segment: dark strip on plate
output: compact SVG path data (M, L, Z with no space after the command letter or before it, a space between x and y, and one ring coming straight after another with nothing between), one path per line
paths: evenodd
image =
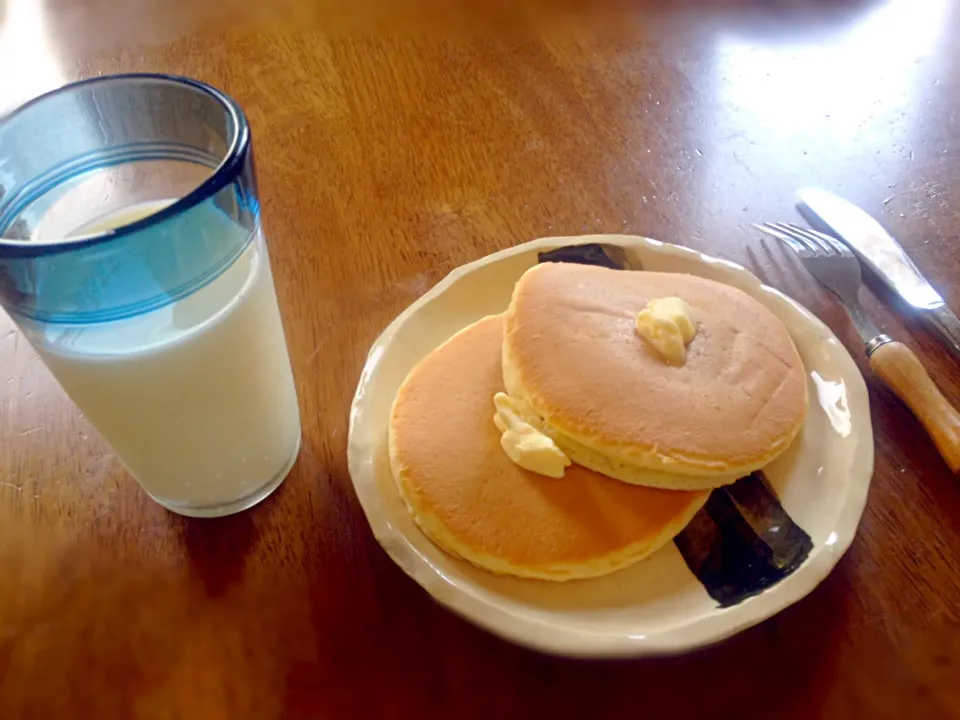
M630 269L626 256L622 248L610 244L591 243L580 245L560 247L553 250L538 253L538 259L539 263L550 262L560 262L607 267L611 269Z
M761 593L796 570L808 556L813 546L810 536L792 520L783 508L763 474L756 472L727 487L714 490L703 507L674 541L689 568L720 607L729 607Z
M704 506L674 541L689 568L720 607L730 607L761 593L795 571L806 559L813 547L811 537L796 524L780 504L773 489L762 472L756 472L730 485L713 491ZM568 262L607 267L613 269L642 269L630 266L621 247L596 243L559 247L538 254L538 262Z

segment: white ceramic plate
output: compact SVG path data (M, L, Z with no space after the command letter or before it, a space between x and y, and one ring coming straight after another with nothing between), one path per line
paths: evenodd
M376 538L395 561L439 602L480 626L513 642L553 654L601 657L669 654L716 642L765 619L801 599L825 578L852 541L865 503L873 466L873 441L865 383L851 358L828 328L798 304L770 288L740 266L684 248L634 236L587 236L542 239L504 250L457 269L406 310L384 332L372 347L357 390L350 417L349 466L354 486ZM739 594L723 575L741 563L758 564L721 548L737 548L737 537L690 557L690 543L675 542L630 568L597 579L559 583L495 576L443 553L418 530L399 496L390 471L387 450L388 419L395 393L412 366L469 322L506 310L515 281L538 260L538 251L587 242L614 243L624 248L632 265L649 270L692 273L741 288L772 310L787 326L807 368L811 410L800 435L792 447L764 471L783 509L806 536L797 569ZM752 546L774 548L773 565L781 561L789 518L781 524L776 513L758 518L745 511L763 542ZM705 515L692 543L710 544L710 532L727 533L729 523L716 513ZM716 493L719 510L740 508L736 497Z

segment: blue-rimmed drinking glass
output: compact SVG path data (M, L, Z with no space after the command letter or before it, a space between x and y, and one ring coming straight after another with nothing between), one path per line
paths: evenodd
M140 74L103 77L72 84L37 98L0 120L0 302L74 401L104 437L148 494L167 508L186 515L218 516L244 509L266 497L287 476L300 448L300 424L296 395L263 234L248 123L236 103L216 89L187 78Z

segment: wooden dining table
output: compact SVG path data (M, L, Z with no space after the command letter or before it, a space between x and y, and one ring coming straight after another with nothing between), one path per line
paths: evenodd
M278 492L253 509L214 521L179 517L151 501L57 384L11 320L0 311L0 718L405 718L608 717L921 718L960 717L960 480L949 471L913 414L870 374L859 339L840 306L781 250L761 241L754 222L796 220L796 189L811 184L842 194L882 221L954 310L960 307L960 2L948 0L744 0L660 3L563 0L287 1L264 7L229 1L196 7L184 0L0 0L0 112L72 80L116 72L147 71L193 76L223 89L240 103L251 122L265 228L300 401L304 440L298 461ZM542 235L634 233L694 248L742 264L819 316L847 347L867 379L876 452L872 486L856 539L836 568L809 596L774 617L717 645L674 657L592 662L547 656L509 644L445 610L389 559L368 527L347 470L348 411L370 345L395 316L458 265ZM960 405L960 369L937 341L870 278L860 298L880 329L914 349L949 400Z

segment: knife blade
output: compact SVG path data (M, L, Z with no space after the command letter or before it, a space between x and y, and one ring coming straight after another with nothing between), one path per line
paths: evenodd
M852 203L827 191L815 188L803 188L798 194L805 207L835 235L849 246L868 267L893 291L915 310L917 315L934 330L943 344L960 360L960 321L946 304L942 297L923 276L896 240L870 215Z

